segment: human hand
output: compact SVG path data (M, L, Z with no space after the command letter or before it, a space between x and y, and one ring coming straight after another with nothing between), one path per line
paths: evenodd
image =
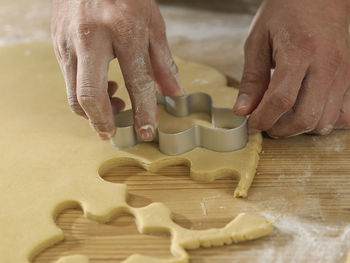
M286 137L308 132L327 134L337 127L350 127L350 73L349 0L337 0L333 1L317 0L293 0L289 1L271 0L264 0L252 24L248 38L245 45L245 63L239 97L234 108L235 114L244 115L251 114L248 123L249 134L266 130L271 137ZM274 73L270 77L270 71L274 67Z
M115 132L113 112L121 111L124 107L124 102L117 98L111 98L117 87L116 83L108 82L108 71L109 63L113 58L118 58L132 104L136 131L144 141L151 141L154 137L157 124L157 113L156 90L167 96L179 96L184 94L178 79L177 68L170 53L166 37L164 21L154 0L80 0L76 1L68 0L53 0L52 36L55 52L65 79L69 104L73 112L89 119L91 125L101 139L109 139Z

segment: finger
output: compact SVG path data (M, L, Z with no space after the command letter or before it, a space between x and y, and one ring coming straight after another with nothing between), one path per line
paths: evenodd
M113 136L115 129L112 108L107 89L108 89L108 66L113 54L112 49L102 45L101 43L106 43L103 38L95 37L97 38L83 39L88 43L78 43L77 48L78 65L77 68L77 95L79 103L88 117L91 126L97 133L101 139L106 140Z
M335 125L335 128L338 129L346 129L350 128L350 76L350 67L348 63L346 70L345 77L346 75L346 80L344 81L345 85L347 88L344 95L340 112L339 117Z
M338 71L334 80L331 86L331 92L328 93L328 97L326 101L325 107L323 111L323 114L316 127L314 133L322 135L327 135L333 130L334 126L338 119L340 115L347 86L346 83L347 75L346 73L347 65L343 64Z
M55 52L65 81L66 88L67 100L71 110L78 115L83 116L81 117L87 118L87 117L84 111L81 107L78 101L77 96L76 87L77 65L77 58L75 53L72 47L68 44L67 40L63 40L56 44Z
M73 62L68 65L64 66L64 70L65 72L64 74L66 82L66 91L67 95L68 103L72 111L73 112L87 119L88 118L85 112L81 106L78 101L77 92L77 62L75 58L74 62Z
M116 97L112 97L114 98L111 98L111 102L113 113L116 114L122 111L125 107L125 102L121 99Z
M125 107L125 103L122 99L117 97L113 97L118 88L118 86L116 82L114 81L108 81L108 92L112 108L113 114L116 114L122 111Z
M116 92L118 88L118 86L116 82L112 81L108 81L108 94L111 99Z
M122 71L127 89L128 89L134 115L134 120L136 132L137 132L143 141L153 141L155 134L155 129L157 125L157 106L155 82L153 76L152 68L148 51L148 43L143 39L133 41L133 46L128 49L118 47L117 42L115 47L117 55Z
M250 134L269 130L277 122L280 117L291 109L295 103L307 68L307 63L298 63L299 59L294 63L286 63L282 60L276 60L276 68L272 76L270 84L257 108L252 113L248 121L248 131Z
M243 73L237 100L234 107L234 112L238 115L248 115L255 109L260 102L268 86L270 80L271 60L271 51L269 43L269 39L267 35L260 33L253 33L248 38L244 46L245 61Z
M350 127L350 86L348 86L348 88L344 96L343 101L342 107L340 113L340 115L335 125L336 129L349 129Z
M152 0L153 5L153 9L152 18L150 26L150 46L149 50L151 62L155 79L159 88L159 92L164 95L169 96L180 96L184 95L184 91L181 85L178 74L178 70L170 52L166 36L165 25L162 17L156 4L155 5Z
M336 71L327 70L322 66L325 64L320 61L315 61L314 65L311 65L303 82L302 87L297 100L292 110L280 118L273 128L268 131L268 134L273 137L286 137L293 136L314 130L320 120L325 108L327 97Z

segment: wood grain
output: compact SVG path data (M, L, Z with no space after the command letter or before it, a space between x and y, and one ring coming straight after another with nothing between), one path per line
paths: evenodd
M325 225L334 228L333 236L342 235L342 226L350 223L350 131L338 131L326 137L304 135L295 138L280 140L264 139L263 150L257 174L247 199L236 199L232 197L236 182L232 179L222 179L211 183L195 182L189 179L187 167L178 166L165 168L155 175L135 167L125 167L111 170L103 176L105 180L116 183L127 183L129 190L129 204L138 207L157 201L165 203L174 213L174 220L184 227L194 229L203 229L223 226L239 213L243 211L249 213L265 215L273 219L286 215L292 215L298 220L319 226ZM64 232L67 240L41 253L33 263L52 262L61 256L76 253L80 253L90 256L92 262L120 262L134 252L161 256L169 256L169 236L146 236L138 234L132 217L123 216L106 225L101 225L84 218L79 210L66 210L58 218L57 223ZM293 250L295 235L276 228L271 236L256 240L223 247L190 251L191 262L288 262L299 252ZM268 255L266 251L279 255L279 251L283 252L283 261L263 261L261 256ZM298 262L326 262L326 257L318 258L314 256ZM339 254L336 262L345 262L345 255ZM341 238L338 243L331 243L341 248ZM319 247L324 245L321 238Z

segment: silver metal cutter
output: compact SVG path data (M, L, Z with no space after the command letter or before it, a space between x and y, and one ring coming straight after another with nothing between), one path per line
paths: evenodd
M211 115L212 127L207 127L195 125L188 129L177 133L167 133L158 128L158 134L153 142L158 142L159 148L162 153L169 155L178 155L189 151L197 147L203 147L213 151L224 152L229 152L238 150L246 146L248 140L247 127L247 121L246 117L238 116L233 113L232 109L213 107L211 96L205 93L199 92L180 97L172 97L157 95L158 104L163 104L167 112L177 117L182 117L201 112ZM133 115L132 110L128 110L115 115L116 134L111 140L112 145L122 148L134 146L141 141L136 134L133 125Z

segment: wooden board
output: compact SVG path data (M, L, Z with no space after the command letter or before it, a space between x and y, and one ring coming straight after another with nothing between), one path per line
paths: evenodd
M198 229L221 227L242 211L255 214L260 214L276 220L277 226L272 235L259 240L215 248L190 251L191 263L208 262L292 262L293 257L300 260L294 262L344 262L346 249L347 241L340 238L350 221L350 131L338 131L326 137L304 135L295 138L280 140L264 139L263 150L257 174L247 199L236 199L232 197L235 183L234 179L222 179L212 183L194 182L188 178L188 168L179 166L166 168L156 174L148 173L139 168L129 167L112 170L103 176L104 180L128 184L130 194L129 203L134 206L143 206L156 201L164 202L174 213L174 220L184 227ZM132 217L123 216L106 225L101 225L84 218L79 210L66 210L59 216L57 222L66 235L66 240L40 254L33 262L38 263L51 262L61 256L79 252L91 257L92 262L120 262L134 252L156 255L161 257L169 255L169 238L165 236L146 236L138 234ZM329 251L307 252L301 248L328 248L324 242L331 242L329 246ZM336 261L326 261L330 256L339 251ZM298 257L298 253L306 257L302 260ZM280 255L283 261L276 261ZM298 231L309 231L307 234ZM323 236L326 234L334 237Z

